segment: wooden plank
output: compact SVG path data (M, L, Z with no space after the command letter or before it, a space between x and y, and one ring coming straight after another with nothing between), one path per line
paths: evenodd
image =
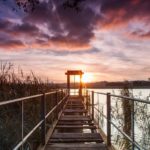
M106 148L104 149L103 147L99 148L93 147L95 148L84 148L86 147L80 148L73 148L75 147L70 148L66 148L54 147L51 148L51 146L49 146L45 149L48 150L108 150Z
M77 144L70 143L72 144L66 144L60 143L62 144L58 144L52 143L54 144L49 144L49 146L53 147L66 148L106 148L106 145L102 143L96 143L85 144L81 143Z
M85 108L83 107L66 107L66 109L67 109L80 110L78 109L82 110L85 110Z
M108 149L99 148L101 149L97 148L77 148L79 149L75 148L62 148L56 147L50 148L52 147L47 147L47 149L45 150L106 150Z
M91 118L89 116L77 115L71 115L67 114L69 115L63 115L60 117L73 118Z
M75 99L77 100L69 100L67 103L67 104L72 103L78 103L82 104L82 102L83 101L79 100Z
M77 109L79 110L75 109L76 110L72 109L67 109L63 110L63 113L86 113L88 111L84 109Z
M99 133L54 133L51 138L54 138L57 139L55 138L60 139L101 139L101 137Z
M73 102L75 103L69 103L66 105L70 105L68 106L73 105L75 105L73 106L79 105L83 106L83 103L77 103Z
M82 117L78 118L75 118L71 117L73 118L69 117L62 117L58 120L63 121L91 121L91 119L87 117L84 117L80 118Z
M67 104L66 106L85 106L83 104L79 103L75 103L71 104Z
M87 111L83 103L83 99L80 99L76 97L77 98L72 98L68 99L67 103L64 110L63 111L61 117L60 117L56 127L55 126L56 132L54 131L46 146L46 149L44 150L106 150L106 146L103 142L103 140L100 134L98 133L94 133L97 131L94 123L90 117L86 115ZM96 131L93 133L84 133L84 129L85 129L90 132L92 131Z
M69 108L73 109L72 108L76 109L75 108L85 109L85 107L81 105L68 105L66 106L67 110Z
M58 125L57 124L56 129L66 129L64 128L71 129L96 129L96 126L81 126L77 125L79 126L75 125Z
M86 138L88 139L50 139L48 143L73 143L71 142L76 143L92 142L101 143L104 141L101 139L94 139L90 138L92 139Z
M57 125L94 125L94 123L83 122L79 121L72 121L74 122L70 121L72 122L66 121L59 121Z

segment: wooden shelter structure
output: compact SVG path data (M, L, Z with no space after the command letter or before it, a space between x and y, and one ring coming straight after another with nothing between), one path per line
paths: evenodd
M80 76L79 87L79 96L82 96L82 87L83 89L82 84L82 75L85 73L80 70L69 70L65 73L67 76L67 86L69 96L70 94L70 83L71 85L70 80L70 76L72 76L73 74L74 78L74 85L75 83L75 76L79 75Z

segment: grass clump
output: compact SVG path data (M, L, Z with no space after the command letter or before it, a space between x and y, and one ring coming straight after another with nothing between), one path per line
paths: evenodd
M11 63L7 63L1 62L0 67L0 101L13 100L13 99L28 96L42 93L47 92L58 89L58 88L55 84L51 83L47 80L43 80L35 75L32 71L28 74L25 74L22 69L18 68L16 72L16 67ZM7 150L12 149L20 142L22 129L21 124L22 115L21 114L22 110L22 106L20 102L12 104L11 104L4 106L0 106L0 149L3 150ZM37 124L40 119L40 99L32 99L24 102L24 136ZM29 144L32 149L36 149L40 139L40 128L39 130L34 133L34 134L28 141ZM47 104L48 106L48 101Z

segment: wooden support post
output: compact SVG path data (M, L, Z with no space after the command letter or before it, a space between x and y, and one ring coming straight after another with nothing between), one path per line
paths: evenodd
M59 100L58 102L58 91L56 91L55 101L56 101L55 105L57 106L56 111L56 119L58 119L58 115L59 111L58 104Z
M92 91L92 120L94 120L94 91Z
M22 101L21 104L21 117L22 115L21 120L21 122L22 126L21 124L22 132L22 140L23 142L24 134L24 101ZM24 144L22 142L22 150L23 150Z
M131 108L131 131L132 141L135 142L134 133L135 135L134 130L134 101L132 101ZM132 142L132 150L136 149L135 148L134 144Z
M107 145L108 147L111 146L111 122L110 124L111 118L111 98L110 93L107 93Z
M61 89L61 99L63 99L63 89Z
M43 94L43 96L41 98L41 120L43 120L42 124L41 125L41 141L42 145L45 145L45 140L46 136L45 129L46 131L45 126L46 121L45 118L45 94Z
M88 107L89 103L88 105L88 90L86 90L86 107L87 113L89 113L88 110L89 110Z
M79 92L79 96L82 96L82 75L80 75L80 83Z
M70 95L70 75L67 75L67 85L68 95Z

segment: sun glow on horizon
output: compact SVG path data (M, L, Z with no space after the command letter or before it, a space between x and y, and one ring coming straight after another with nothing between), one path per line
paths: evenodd
M88 83L93 81L93 75L90 73L84 73L82 76L82 80L81 78L82 83ZM72 81L74 82L73 80L75 80L74 79L76 80L74 81L76 82L80 82L80 76L75 76L75 77Z
M88 73L85 73L82 77L82 82L85 83L92 82L93 81L93 77L92 74Z

